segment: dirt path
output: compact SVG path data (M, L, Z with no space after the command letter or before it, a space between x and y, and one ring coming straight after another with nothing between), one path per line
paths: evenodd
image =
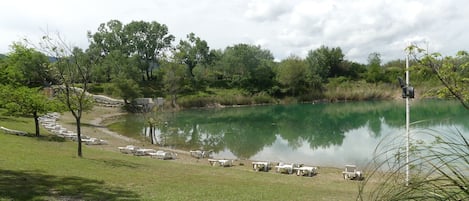
M106 119L119 116L124 114L126 113L117 113L113 114L108 114L101 116L98 117L90 121L89 124L96 127L96 129L103 133L108 135L114 138L130 143L135 143L139 141L125 136L124 136L120 134L109 130L106 126L102 125L102 121L103 121Z

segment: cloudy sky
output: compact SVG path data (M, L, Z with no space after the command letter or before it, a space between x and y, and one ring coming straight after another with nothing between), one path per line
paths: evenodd
M340 47L348 60L366 63L368 55L373 52L381 53L383 61L405 58L404 48L411 42L418 43L428 47L430 51L437 51L447 55L453 55L459 50L469 50L469 1L463 0L134 0L10 0L0 2L0 53L7 53L12 42L26 38L37 41L45 32L58 32L70 43L84 48L88 47L87 31L96 32L98 25L114 18L126 24L134 20L155 21L167 25L170 33L176 36L176 41L183 40L188 33L193 32L202 39L207 41L211 49L223 49L228 46L241 43L255 44L271 51L276 59L280 60L292 55L305 57L309 50L313 50L323 45L330 47Z

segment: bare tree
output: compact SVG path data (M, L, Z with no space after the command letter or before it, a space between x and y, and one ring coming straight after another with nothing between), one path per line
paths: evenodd
M63 102L74 117L76 122L78 149L77 153L79 157L82 157L81 120L83 112L91 109L93 105L92 97L87 93L88 89L88 84L91 80L91 69L94 67L96 59L86 52L65 42L61 36L57 34L52 38L49 33L45 35L39 44L39 48L55 60L52 64L52 68L59 85L57 89L57 96L59 100Z

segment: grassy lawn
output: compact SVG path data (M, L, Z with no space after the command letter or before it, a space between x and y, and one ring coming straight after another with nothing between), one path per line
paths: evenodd
M344 181L341 176L341 169L331 168L319 168L319 174L313 177L301 177L270 172L253 172L248 165L244 166L236 162L234 167L225 168L209 166L207 160L201 160L195 163L187 163L176 160L165 161L148 158L122 154L115 150L109 150L88 146L83 147L84 158L76 158L76 142L62 142L52 141L47 137L38 138L18 136L0 133L0 154L0 200L244 200L355 200L358 190L358 181ZM34 128L32 120L26 119L9 118L0 116L0 125L8 128L24 130L32 133Z

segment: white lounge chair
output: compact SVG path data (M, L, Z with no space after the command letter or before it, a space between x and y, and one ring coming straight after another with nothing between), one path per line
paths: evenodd
M281 173L285 173L292 174L294 169L295 168L299 168L300 166L300 164L297 164L293 163L289 164L279 163L279 165L275 166L277 172Z
M135 156L150 156L150 153L156 153L156 150L152 149L136 149L134 153Z
M82 139L82 142L86 144L87 145L101 145L106 144L108 143L104 140L103 140L96 138L84 138L86 139Z
M139 147L132 145L128 145L124 147L118 147L118 149L119 149L121 153L129 154L133 154L138 148L139 150Z
M1 125L0 130L1 130L6 133L9 134L19 135L23 136L28 134L27 132L23 131L22 131L11 129L6 128L2 126Z
M253 170L257 172L258 171L263 171L267 172L270 168L270 166L269 162L252 162L252 164Z
M295 168L293 169L297 171L297 176L308 176L310 177L317 174L317 169L319 168L315 167L307 166L302 166L300 167Z
M176 153L163 151L159 150L160 151L149 153L149 154L152 158L156 158L164 160L172 159L176 159L177 155Z
M343 176L344 179L357 180L363 180L363 175L361 171L357 170L357 167L354 165L345 165L345 170L342 172Z
M210 156L213 151L209 151L197 150L191 150L190 153L191 156L199 159L201 158L205 158L210 157Z
M233 160L223 159L208 159L209 162L211 166L216 166L218 165L222 167L229 167L233 166Z

